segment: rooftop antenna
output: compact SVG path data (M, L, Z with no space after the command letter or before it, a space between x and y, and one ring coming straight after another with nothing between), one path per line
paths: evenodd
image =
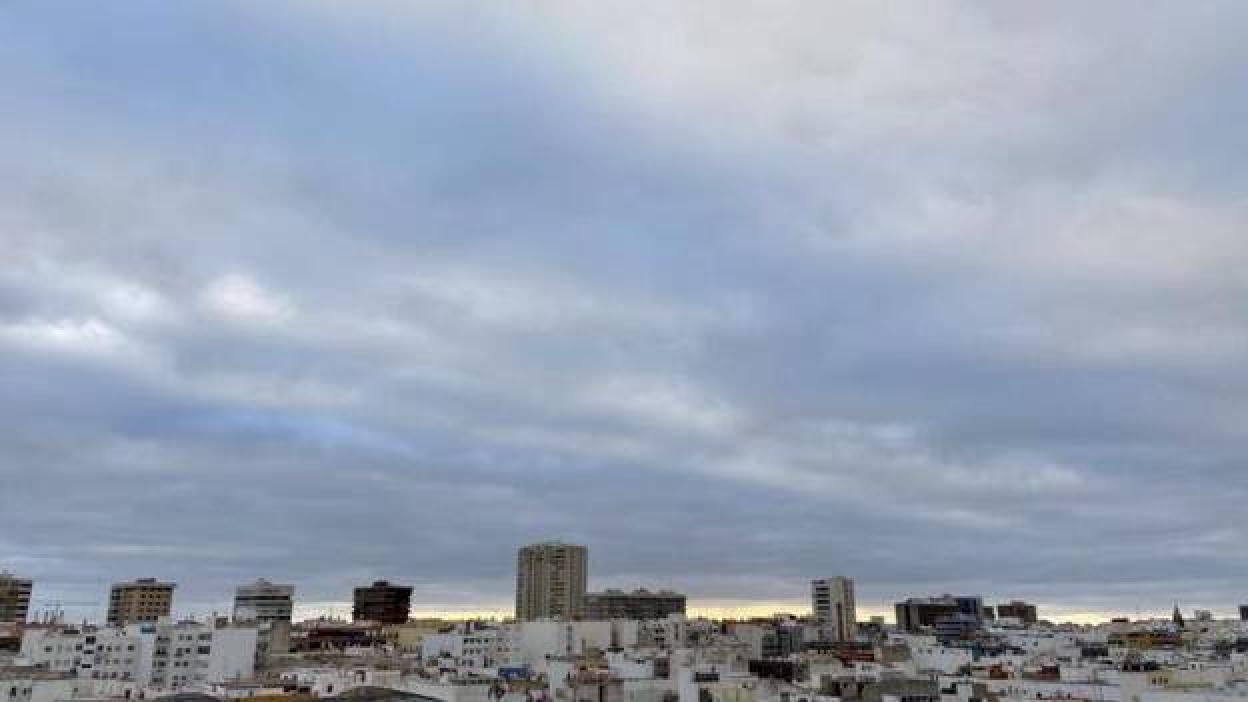
M43 605L42 614L45 623L52 624L58 624L63 623L66 607L97 607L99 602L90 601L37 600Z

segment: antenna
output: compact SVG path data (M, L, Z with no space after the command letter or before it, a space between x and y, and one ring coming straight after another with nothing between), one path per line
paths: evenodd
M62 622L65 616L64 607L98 607L98 601L74 601L52 600L36 600L43 605L42 611L45 623L57 624Z

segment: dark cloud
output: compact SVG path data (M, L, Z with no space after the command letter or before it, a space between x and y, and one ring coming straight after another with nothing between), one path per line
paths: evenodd
M1031 598L1069 613L1163 609L1177 596L1223 611L1238 603L1248 562L1241 553L1247 336L1242 158L1245 48L1224 31L1244 18L1240 4L1015 8L937 2L900 17L867 3L711 11L696 3L519 7L325 3L64 5L20 1L0 5L0 232L1 564L37 578L42 597L100 597L108 580L149 574L178 579L185 608L220 607L236 582L262 575L296 582L307 601L340 601L356 581L386 576L416 583L421 609L507 608L515 545L552 536L589 543L596 585L674 585L701 601L801 602L808 577L854 574L865 604L952 588Z

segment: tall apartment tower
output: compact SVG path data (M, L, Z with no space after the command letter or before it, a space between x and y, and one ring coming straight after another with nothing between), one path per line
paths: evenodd
M6 571L0 571L0 623L25 623L28 617L30 603L33 584L32 580L20 578Z
M584 615L584 602L587 586L587 570L588 554L587 547L554 541L528 545L519 549L517 558L515 615L520 622L547 618L578 619Z
M371 586L356 587L353 593L353 608L352 617L354 621L369 621L387 624L403 624L409 620L410 602L413 587L394 585L385 580L375 581Z
M293 600L295 588L291 585L275 584L262 578L252 583L238 586L235 593L233 618L237 621L274 622L291 622L293 613Z
M837 576L831 578L812 580L812 612L817 623L830 630L831 637L838 641L848 641L856 638L856 610L853 580L847 577Z
M130 582L118 583L111 586L107 618L108 625L120 626L132 623L156 621L162 617L170 617L174 589L176 584L168 582L160 582L153 578L141 578Z

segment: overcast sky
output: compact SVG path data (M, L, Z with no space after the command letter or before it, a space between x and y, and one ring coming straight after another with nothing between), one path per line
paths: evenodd
M868 613L899 596L965 592L1038 601L1048 614L1127 613L1204 605L1225 614L1248 597L1248 199L1248 47L1246 2L589 2L62 2L3 0L0 24L0 566L37 579L35 601L103 602L108 581L146 575L176 580L182 612L225 604L234 585L260 575L296 584L306 607L348 599L351 586L382 576L414 585L417 611L510 611L516 546L557 537L590 546L591 587L679 587L698 606L802 607L811 577L853 575Z

